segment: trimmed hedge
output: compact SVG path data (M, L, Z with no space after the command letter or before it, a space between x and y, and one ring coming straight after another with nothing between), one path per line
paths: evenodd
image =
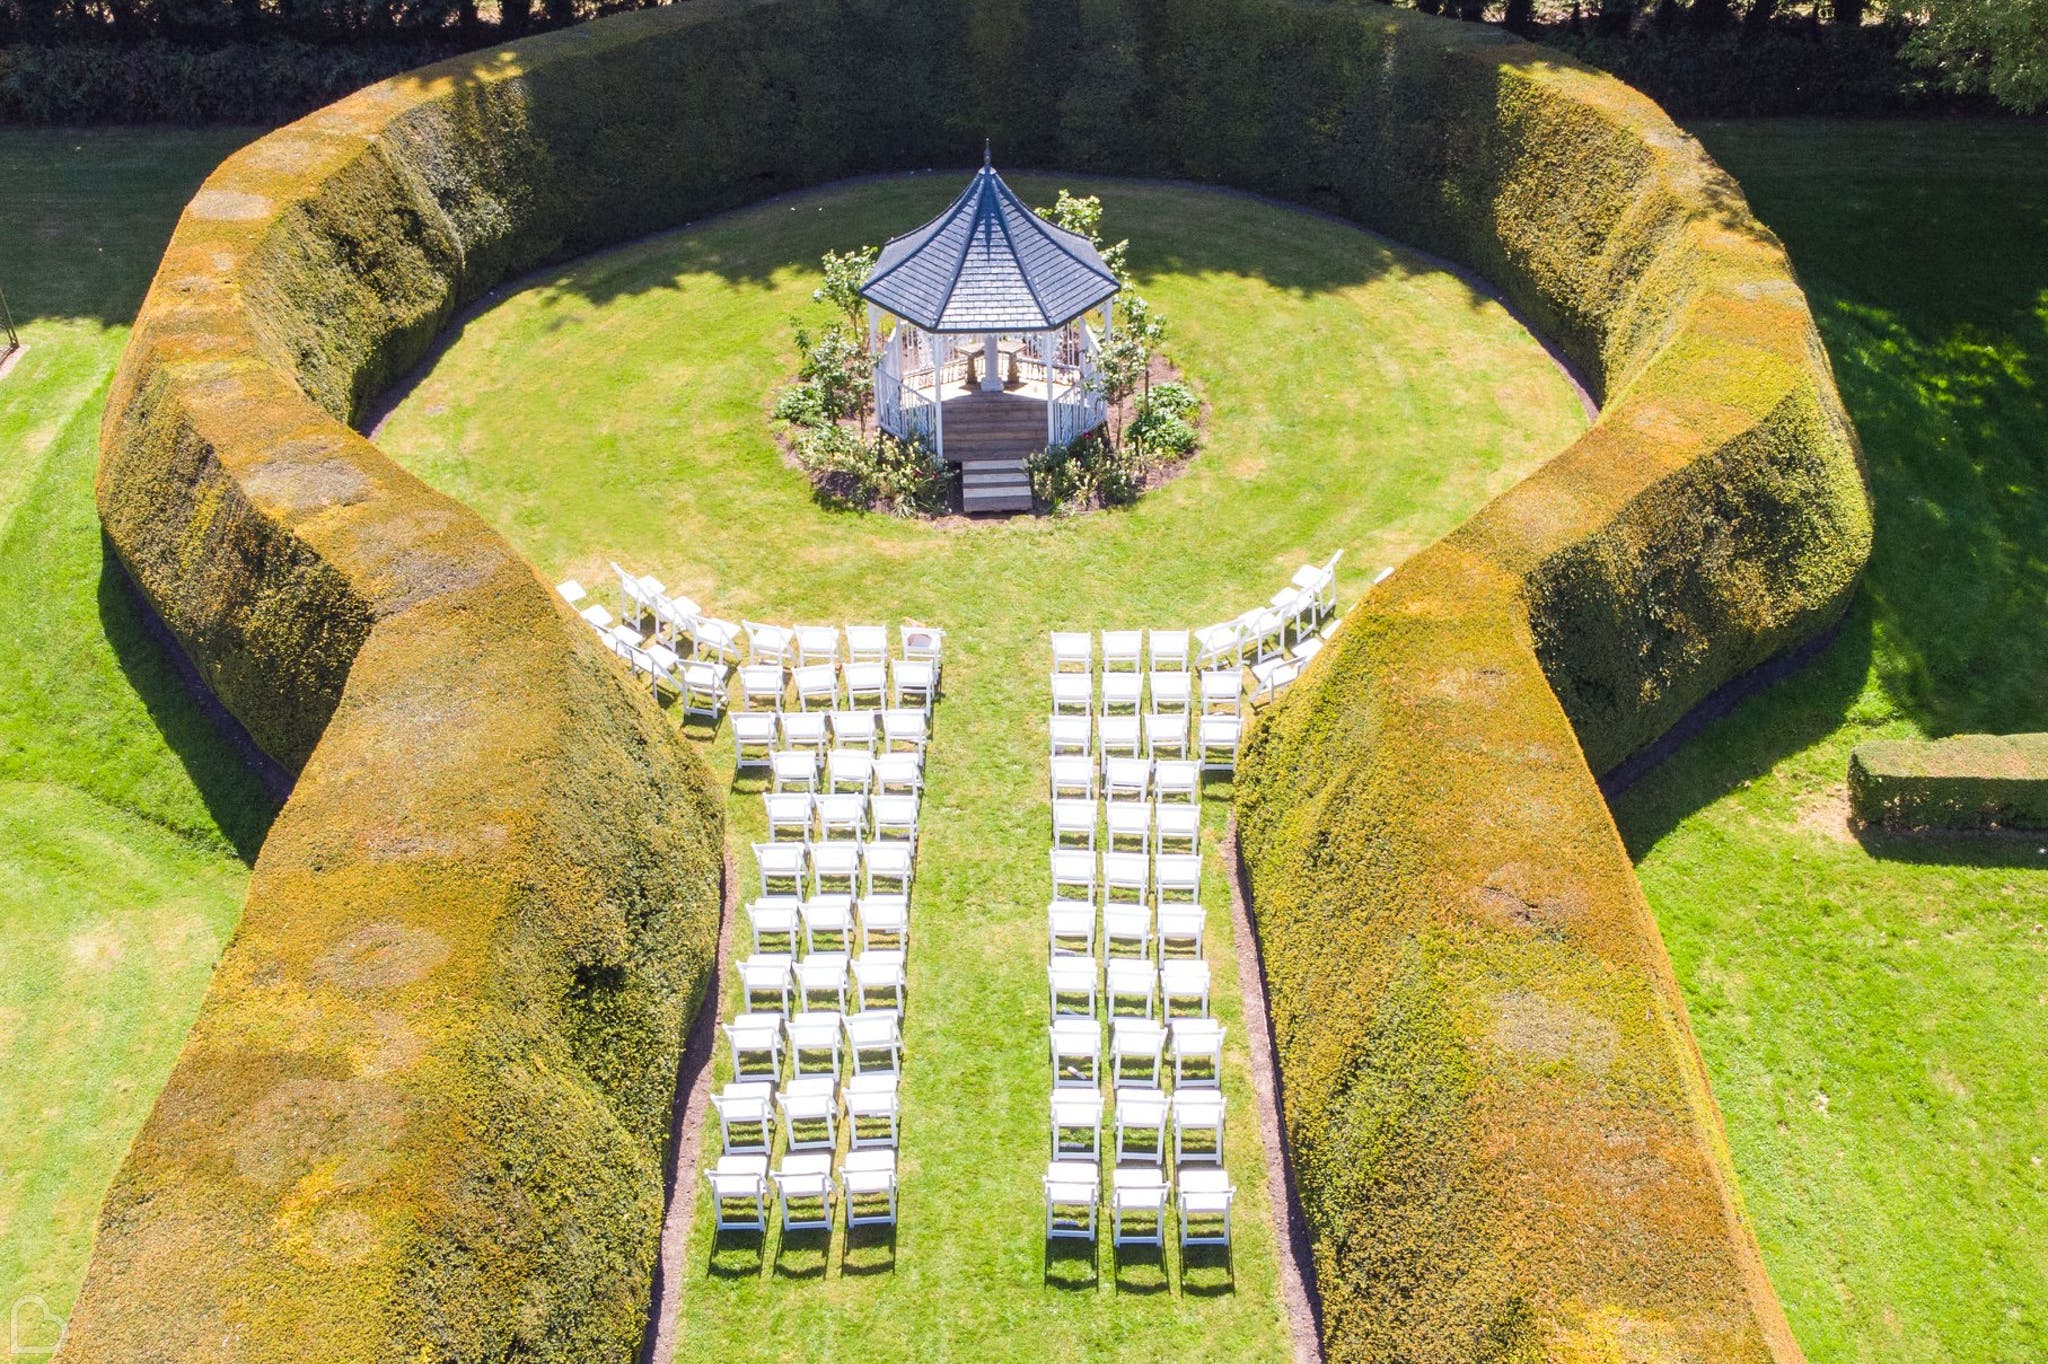
M1848 772L1850 803L1855 817L1868 823L1899 829L2048 829L2048 733L2005 735L1961 735L1932 741L1884 740L1862 743L1852 751Z
M679 1033L710 966L720 832L706 777L517 556L471 514L397 470L343 424L417 359L454 310L517 271L792 187L864 171L967 161L991 135L1009 162L1217 180L1345 214L1482 270L1596 379L1607 405L1588 437L1381 587L1246 748L1239 807L1332 1359L1797 1358L1757 1261L1669 965L1591 775L1646 742L1718 684L1822 626L1840 609L1868 546L1869 520L1853 442L1796 283L1733 185L1641 96L1498 32L1366 5L1247 0L1091 0L1077 9L946 0L693 0L458 59L366 90L238 152L186 210L140 318L107 410L99 499L116 551L226 704L301 780L259 860L249 906L178 1067L108 1197L67 1359L191 1358L226 1337L249 1359L627 1359L641 1330L660 1208L659 1165Z

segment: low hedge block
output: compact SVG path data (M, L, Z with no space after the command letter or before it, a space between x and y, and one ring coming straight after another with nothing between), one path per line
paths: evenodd
M2005 735L1964 735L1935 740L1875 740L1858 745L1851 754L1848 777L1852 813L1867 823L1898 829L2048 829L2048 733Z
M639 1342L660 1215L662 1150L681 1028L707 987L719 896L720 804L704 770L524 563L476 517L393 466L347 426L459 307L517 271L789 189L858 172L964 162L990 136L1007 162L1215 180L1347 216L1480 269L1584 369L1604 403L1587 436L1374 591L1294 691L1251 732L1239 771L1239 822L1271 997L1286 1108L1333 1360L1798 1359L1756 1254L1670 966L1593 779L1726 680L1824 625L1844 606L1871 532L1857 451L1795 279L1729 179L1639 94L1497 30L1363 4L1264 0L1112 0L995 12L978 0L700 0L575 27L389 80L250 145L208 180L169 245L108 402L98 496L110 543L226 705L300 780L259 858L249 904L178 1066L108 1196L66 1359L188 1359L229 1338L246 1360L627 1360Z

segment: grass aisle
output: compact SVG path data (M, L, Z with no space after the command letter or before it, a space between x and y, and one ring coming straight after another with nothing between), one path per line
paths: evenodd
M206 172L248 135L234 131L38 131L0 130L0 277L28 350L0 391L0 669L0 1019L0 1249L0 1312L21 1301L22 1347L46 1345L77 1292L101 1195L169 1071L245 896L248 868L272 812L268 801L185 695L104 562L91 492L103 395L137 307L179 210Z
M1628 793L1616 810L1684 985L1767 1264L1799 1339L1815 1364L2015 1364L2048 1357L2048 1091L2040 1062L2048 967L2048 859L2042 841L1857 838L1844 823L1848 751L1865 737L2048 729L2048 230L2048 128L2033 122L1713 124L1699 131L1790 248L1864 444L1878 512L1874 561L1840 641L1810 669L1749 702Z
M1228 1023L1229 1168L1240 1193L1233 1277L1212 1264L1045 1262L1038 1177L1047 1155L1044 941L1048 631L1055 626L1202 624L1263 601L1301 560L1345 548L1347 596L1378 568L1433 540L1574 437L1585 422L1572 388L1503 309L1412 256L1353 229L1222 194L1152 186L1061 182L1105 197L1107 234L1129 236L1141 287L1172 323L1171 351L1210 403L1204 449L1186 475L1126 511L1071 520L939 527L821 511L768 439L766 409L793 366L791 320L823 317L808 298L821 252L879 240L921 222L956 193L965 175L884 181L805 196L572 264L476 318L382 428L383 448L502 526L547 573L609 586L612 557L729 617L834 622L917 618L949 630L944 697L936 713L913 920L904 1099L902 1224L895 1242L713 1247L702 1190L687 1265L681 1359L1282 1359L1290 1352L1240 1021L1226 888L1215 849L1225 802L1209 803L1207 895L1217 1011ZM763 827L757 782L733 790L731 839L741 847ZM1056 182L1019 177L1014 186L1032 202L1051 202ZM711 754L730 773L723 731Z

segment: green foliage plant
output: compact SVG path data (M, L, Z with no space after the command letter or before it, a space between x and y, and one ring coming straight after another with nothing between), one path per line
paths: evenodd
M1936 740L1876 739L1857 745L1849 757L1848 786L1852 813L1867 823L1905 829L2048 829L2048 733L2007 735L1958 735Z

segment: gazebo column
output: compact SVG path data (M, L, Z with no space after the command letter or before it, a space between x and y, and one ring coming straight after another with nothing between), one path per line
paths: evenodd
M998 393L1002 391L1003 385L1000 369L999 338L994 334L989 334L984 339L984 371L980 389L985 393Z
M1047 421L1047 446L1055 444L1056 426L1053 396L1054 392L1053 371L1053 345L1051 332L1041 332L1038 336L1039 351L1044 370L1045 402Z
M946 346L944 333L933 333L928 335L931 343L933 380L932 393L934 412L934 441L935 451L943 460L943 370L946 359Z

